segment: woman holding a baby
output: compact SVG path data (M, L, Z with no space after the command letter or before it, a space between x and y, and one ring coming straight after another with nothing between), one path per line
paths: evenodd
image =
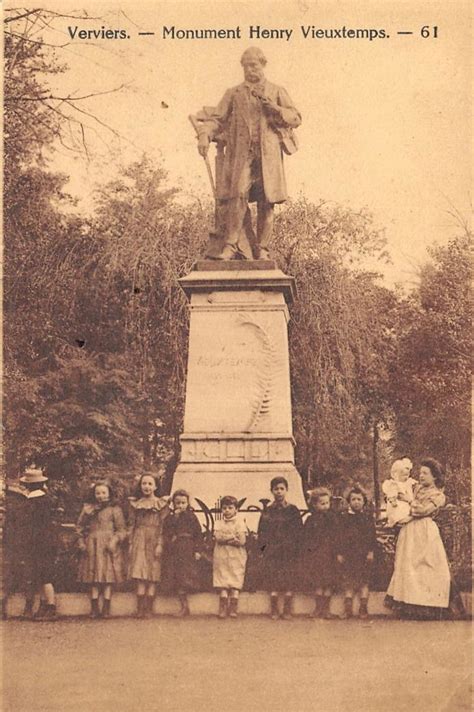
M438 527L432 518L440 508L445 505L445 497L441 489L444 483L442 467L435 459L427 458L420 463L419 481L412 489L404 484L402 478L395 501L392 494L392 517L401 528L397 542L394 571L387 592L387 605L392 604L404 617L423 618L440 618L445 614L449 606L450 592L450 572L446 554ZM387 491L389 503L391 497ZM399 517L396 511L399 507Z

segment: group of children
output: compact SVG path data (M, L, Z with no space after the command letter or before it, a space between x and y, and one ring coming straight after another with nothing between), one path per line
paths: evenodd
M80 570L80 580L91 585L91 613L92 617L109 617L112 585L123 580L120 542L129 537L128 578L136 582L137 617L152 616L157 584L161 591L179 596L181 617L189 615L188 593L199 589L197 563L203 554L203 541L200 524L190 506L189 493L178 489L170 499L157 496L155 478L147 474L141 477L133 500L127 530L121 509L112 501L110 486L97 482L92 489L92 500L84 505L77 526L84 555ZM317 488L310 493L312 512L303 525L299 510L287 501L288 483L284 477L274 477L270 484L274 501L261 514L257 535L257 550L259 558L259 588L270 592L271 619L280 617L279 596L283 597L282 618L289 619L292 615L292 601L295 588L314 593L316 598L314 617L330 617L330 599L335 587L342 584L345 594L344 617L351 617L353 592L360 591L360 617L366 617L370 574L376 543L374 519L365 512L367 500L361 488L353 488L348 495L349 512L339 515L330 510L331 493L325 488ZM221 517L216 521L213 534L213 585L219 595L219 618L237 617L239 593L244 586L247 558L247 526L239 516L237 498L228 495L221 499ZM102 590L103 604L100 612L99 597Z
M344 618L352 617L354 593L359 592L359 618L367 618L370 579L377 544L374 518L367 505L367 498L361 487L353 486L346 495L348 508L341 513L331 509L331 492L323 486L309 492L309 513L302 518L299 509L288 501L288 481L280 475L270 481L273 500L261 513L256 536L248 529L235 496L222 497L210 542L210 531L203 535L199 521L191 507L189 493L178 489L171 497L159 497L155 477L145 473L140 479L125 518L108 481L94 482L77 521L78 579L91 590L91 618L110 617L113 587L126 579L135 582L138 618L151 617L156 591L180 598L180 616L189 616L188 593L209 588L208 573L212 565L212 583L219 596L219 618L237 617L239 593L244 588L269 592L271 619L291 619L294 591L309 593L315 597L314 618L332 618L330 603L335 589L344 593ZM428 619L465 615L463 603L452 577L439 529L433 518L447 501L443 493L444 475L441 465L430 457L421 461L418 481L411 478L412 461L406 457L393 463L390 478L381 485L387 500L387 524L398 529L394 568L384 603L400 616ZM19 589L25 592L24 617L39 620L56 619L54 576L56 564L56 541L52 502L46 491L47 479L41 470L29 468L20 479L23 488L12 489L4 532L6 573L3 606L4 616L9 593ZM40 608L33 614L35 594L40 591Z
M189 615L188 593L199 590L198 561L207 555L200 524L190 505L189 493L178 489L171 498L158 496L156 478L145 473L139 480L126 522L122 509L115 500L109 482L95 482L77 521L78 547L80 551L79 580L90 587L92 618L109 618L113 587L127 578L135 582L137 602L137 618L151 617L157 586L162 593L179 596L181 617ZM294 591L304 591L315 596L314 617L330 618L330 598L336 587L345 590L344 617L351 617L353 596L357 590L360 594L359 617L366 618L371 565L374 557L376 538L373 516L366 511L367 497L359 487L353 487L347 495L348 511L340 514L330 509L331 492L322 486L310 492L310 513L303 524L299 509L287 501L288 483L283 476L273 477L270 484L273 500L261 514L253 554L257 557L258 583L255 587L270 594L270 614L272 619L291 619ZM219 618L237 617L239 593L244 586L248 553L248 529L238 510L238 500L231 495L221 498L220 517L216 519L213 534L212 570L213 584L219 596ZM41 567L36 557L37 569L30 578L43 590L42 603L35 617L42 620L55 618L51 555L43 546ZM22 480L37 501L46 501L43 484L46 480L40 471L29 471ZM41 541L48 519L43 513L37 516L36 539ZM31 590L26 602L25 617L33 617ZM126 573L123 541L129 541Z

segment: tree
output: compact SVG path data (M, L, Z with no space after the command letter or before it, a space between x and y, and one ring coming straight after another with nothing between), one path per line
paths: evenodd
M84 344L79 334L81 303L87 291L84 281L95 264L95 245L89 233L87 220L73 215L68 210L72 201L64 191L66 177L48 171L48 160L59 142L66 146L66 136L71 136L72 124L78 130L85 150L85 125L81 120L80 97L59 97L52 94L47 78L67 69L58 62L54 47L43 40L42 33L62 14L47 10L27 10L7 10L4 20L5 34L4 100L5 104L4 141L4 200L5 268L4 309L4 400L6 447L5 459L8 475L16 475L33 458L38 462L44 462L57 473L50 455L44 455L46 450L62 439L65 414L49 410L52 394L60 381L71 375L71 365L76 365L77 349ZM113 391L112 372L119 366L109 363L111 374L108 383ZM67 474L72 466L70 461L62 474ZM68 149L77 150L76 139ZM98 463L87 455L84 461ZM128 463L127 458L122 458L124 468Z
M97 215L92 229L101 245L98 265L104 286L103 304L111 304L111 298L117 299L121 315L121 327L114 321L114 329L122 335L121 347L132 365L131 376L146 396L142 421L145 459L156 456L157 438L166 441L170 449L178 452L184 405L184 392L187 358L188 315L186 301L177 280L189 271L206 240L210 206L203 207L199 201L185 201L177 192L166 187L166 172L144 157L129 167L120 178L105 186L97 195ZM111 320L105 314L99 332L103 349Z
M43 418L49 425L49 437L29 453L31 459L46 468L50 476L68 479L80 479L86 475L137 473L142 465L139 422L140 404L123 357L115 357L103 354L93 355L78 350L59 359L56 367L39 380L45 407Z
M89 110L86 101L94 96L122 91L123 85L99 92L78 96L72 91L60 97L51 89L47 78L67 71L67 65L58 59L62 49L68 46L69 42L58 44L53 41L55 25L60 23L60 30L64 25L64 20L99 20L103 18L78 13L66 14L45 8L24 9L6 8L4 19L4 101L5 111L4 134L4 179L7 189L11 178L19 170L36 165L44 166L48 152L60 145L67 151L88 154L87 135L99 127L119 137L119 133Z
M387 363L394 346L392 315L396 299L392 293L377 284L377 275L364 271L363 264L367 257L386 259L384 235L373 227L370 215L365 211L357 212L337 206L315 205L300 199L281 213L276 225L276 247L285 270L296 277L298 297L291 310L290 341L294 427L297 446L297 465L304 478L310 482L330 481L338 478L358 476L368 469L371 424L388 417Z
M449 241L447 245L434 247L430 251L432 262L422 269L419 286L403 306L403 331L400 337L398 357L393 369L392 386L397 414L397 427L400 439L408 452L428 453L437 458L448 468L470 467L470 397L471 393L472 309L470 286L472 278L472 235L468 232Z

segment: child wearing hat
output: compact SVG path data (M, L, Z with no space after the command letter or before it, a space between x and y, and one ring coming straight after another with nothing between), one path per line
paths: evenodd
M55 594L53 582L54 576L54 566L56 550L56 541L53 517L53 506L45 490L45 484L48 479L39 468L28 468L20 479L21 484L25 488L26 494L24 543L25 559L26 594L25 617L41 621L55 620L56 616ZM33 607L35 594L39 589L40 595L40 607L33 617Z

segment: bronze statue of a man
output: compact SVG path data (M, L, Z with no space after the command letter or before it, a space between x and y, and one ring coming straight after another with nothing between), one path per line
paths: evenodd
M226 91L217 108L205 109L205 120L201 120L197 127L199 153L206 159L210 141L220 141L224 151L216 178L216 201L223 215L222 226L223 233L220 248L212 257L221 260L256 258L265 259L269 257L268 249L273 227L273 204L285 202L287 194L283 163L283 153L292 153L297 149L293 130L301 124L301 116L284 89L266 80L264 74L266 58L259 48L249 48L243 54L241 60L244 73L244 82ZM249 252L248 232L255 238L251 225L249 202L257 202L257 227L253 250Z

